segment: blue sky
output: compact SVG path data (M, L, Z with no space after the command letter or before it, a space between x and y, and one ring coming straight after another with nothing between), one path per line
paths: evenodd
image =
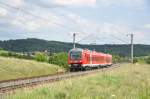
M72 42L72 35L75 31L77 33L76 40L79 43L83 43L90 44L88 43L106 44L113 43L111 44L124 43L130 43L130 38L126 35L132 33L134 34L134 42L140 44L150 44L150 1L148 0L35 0L0 0L0 40L16 39L29 38L37 38L49 40L55 40L59 41Z

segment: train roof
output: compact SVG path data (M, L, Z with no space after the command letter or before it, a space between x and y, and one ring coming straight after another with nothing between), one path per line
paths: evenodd
M82 51L84 49L78 48L74 48L74 49L69 50L71 51Z
M93 51L88 49L76 48L69 50L72 51L84 51L82 50L92 52L94 54L99 54L103 55L112 56L111 54L101 53L103 52L98 52L94 50Z

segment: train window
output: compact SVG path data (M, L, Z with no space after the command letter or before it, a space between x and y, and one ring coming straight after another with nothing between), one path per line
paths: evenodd
M71 52L70 53L70 58L74 60L78 60L81 59L82 53L83 52L77 51L73 51Z

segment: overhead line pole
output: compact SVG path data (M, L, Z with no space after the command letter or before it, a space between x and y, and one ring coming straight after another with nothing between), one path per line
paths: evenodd
M76 33L73 33L73 46L74 50L76 47L75 43Z
M131 54L132 64L134 59L134 55L133 52L134 54L134 50L133 37L135 35L131 34Z
M134 34L127 34L130 35L131 39L131 61L133 64L134 56L134 45L133 41L134 37Z

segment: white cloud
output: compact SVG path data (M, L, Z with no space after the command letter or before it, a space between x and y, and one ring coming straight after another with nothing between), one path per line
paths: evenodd
M100 25L100 32L105 33L112 34L110 33L115 34L120 33L118 34L123 33L128 33L130 29L129 28L128 26L116 24L108 23L104 23Z
M150 24L146 24L145 23L144 28L150 29Z
M31 34L38 35L34 32L39 32L39 38L40 36L41 38L42 33L46 31L47 33L46 37L51 37L51 35L54 35L54 40L56 35L53 31L57 31L57 33L60 33L60 36L64 36L66 33L71 32L78 32L79 34L77 38L77 41L91 34L92 39L90 40L94 40L94 34L96 38L98 36L102 38L105 36L109 36L110 37L109 41L113 41L113 40L109 34L114 35L118 37L123 38L123 34L125 37L127 33L133 33L127 25L116 24L114 23L104 22L106 23L95 22L84 18L79 15L73 14L70 12L64 12L60 9L57 10L57 9L52 12L50 8L50 10L43 9L41 8L45 6L36 5L38 4L33 5L34 2L39 2L37 1L25 2L25 0L1 0L4 2L12 6L17 8L24 9L27 11L30 11L33 15L34 16L27 14L29 13L25 13L18 9L18 12L17 10L9 9L0 8L0 16L8 16L4 18L9 21L8 22L8 26L16 27L14 28L10 28L6 30L19 32L21 31L25 33L27 33L27 32ZM134 7L138 6L142 6L144 4L145 0L95 0L40 0L41 2L39 3L45 3L49 6L55 5L75 7L83 7L88 6L92 7L96 5L105 7L114 6L128 6L126 7L132 6ZM150 28L150 24L147 24L143 27L147 28ZM137 35L141 35L138 37L141 37L142 33L137 33ZM57 25L63 25L64 27L65 28L60 28L62 27ZM61 10L63 14L64 13L65 13L63 17L61 14ZM44 18L42 19L35 16L37 16ZM87 16L88 19L91 16ZM64 37L64 40L66 40L66 37ZM13 13L16 11L18 13ZM1 30L3 29L1 26ZM43 34L44 36L45 38L45 34ZM67 29L70 28L71 26L71 29ZM69 14L68 16L66 15ZM144 34L143 37L145 36ZM61 39L56 39L59 40Z
M39 25L38 22L30 20L31 21L24 19L26 18L21 17L19 18L18 18L12 21L12 24L18 27L26 29L32 31L37 30L39 28L41 23Z
M81 16L73 14L69 14L68 16L73 20L76 26L78 26L78 28L79 28L85 32L91 32L88 30L93 30L94 33L98 32L105 33L125 33L126 32L127 33L129 29L129 27L127 26L114 24L106 22L104 23L99 23L95 22L82 18L81 17Z
M7 14L7 10L3 8L0 7L0 16L6 16Z
M97 40L98 38L102 38L103 41L105 37L106 38L109 38L109 40L115 39L116 41L116 38L113 38L112 35L116 36L121 39L126 39L126 34L130 33L131 32L130 28L126 25L116 24L106 22L104 23L99 23L95 22L85 19L78 15L73 14L69 14L71 15L67 15L74 21L75 24L74 25L76 28L75 32L79 33L78 34L77 42L78 41L80 41L81 39L83 42L87 40L84 39L83 41L82 39L86 37L89 37L86 39L90 40L88 39L92 38L92 40ZM126 42L122 42L120 41L118 42L124 43ZM123 35L125 36L122 36Z
M2 7L0 7L0 16L5 16L8 15L8 13L10 14L9 12L12 12L15 9L13 7L15 7L15 8L21 8L25 3L24 3L24 0L14 0L12 1L12 0L2 0L0 2ZM14 16L12 15L12 16ZM2 7L3 7L3 8ZM5 9L6 8L6 9ZM18 9L19 10L19 9Z
M115 6L122 6L135 7L142 6L147 3L146 2L145 0L98 0L99 7L100 6L104 7Z
M14 7L19 7L23 6L24 2L24 0L2 0L0 1L6 4L8 4Z
M3 0L1 1L5 3L3 4L7 4L13 7L20 8L17 10L15 10L11 8L11 7L6 10L6 9L0 7L0 16L6 16L5 19L6 20L8 20L8 23L7 24L13 27L15 27L19 29L15 31L19 31L19 30L31 32L40 31L43 29L49 29L50 31L50 28L58 27L58 25L63 25L63 19L61 19L61 17L56 15L56 13L50 11L44 10L43 11L40 7L33 5L32 7L27 5L29 4L23 0L13 0L13 2L12 4L12 0ZM9 14L7 14L8 12L9 11ZM25 13L24 11L25 9ZM14 12L15 11L15 14Z
M96 4L96 0L54 0L54 4L55 3L59 5L70 6L95 6Z
M56 14L50 13L45 13L45 14L41 12L41 16L37 17L32 16L28 15L22 15L18 14L11 23L16 26L26 29L30 31L38 31L43 29L44 28L56 27L61 24L62 26L63 22L62 19L55 15Z

